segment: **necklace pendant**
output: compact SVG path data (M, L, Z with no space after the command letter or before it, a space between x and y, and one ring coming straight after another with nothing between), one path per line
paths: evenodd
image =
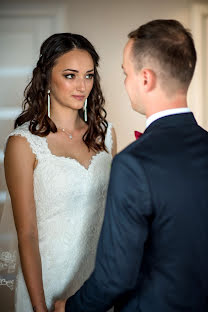
M68 133L64 128L57 128L60 130L65 133L68 137L70 139L74 138L73 137L72 134Z

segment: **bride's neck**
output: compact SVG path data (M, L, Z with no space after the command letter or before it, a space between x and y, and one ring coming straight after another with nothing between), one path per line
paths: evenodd
M80 127L82 127L81 126L83 122L78 113L78 111L71 111L73 112L68 112L65 114L57 114L53 113L51 114L51 118L57 127L58 128L63 128L67 129L74 130Z

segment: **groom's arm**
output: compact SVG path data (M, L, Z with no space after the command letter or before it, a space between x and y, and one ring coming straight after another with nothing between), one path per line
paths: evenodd
M147 237L148 231L147 217L150 213L151 206L148 186L142 169L137 159L130 155L121 152L113 161L107 199L105 216L97 251L96 263L94 271L90 277L76 294L67 300L65 308L65 312L79 312L106 311L125 293L134 289L138 281L141 263L143 255L144 244Z

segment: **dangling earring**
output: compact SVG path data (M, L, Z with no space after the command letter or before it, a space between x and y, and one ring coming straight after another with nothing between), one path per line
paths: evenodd
M48 116L50 119L50 91L49 89L47 93L48 107Z
M84 121L87 122L87 98L84 103Z

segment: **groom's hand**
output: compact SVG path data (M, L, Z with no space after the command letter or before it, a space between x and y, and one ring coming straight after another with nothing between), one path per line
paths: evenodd
M59 300L55 302L55 308L54 312L65 312L65 308L66 300Z

